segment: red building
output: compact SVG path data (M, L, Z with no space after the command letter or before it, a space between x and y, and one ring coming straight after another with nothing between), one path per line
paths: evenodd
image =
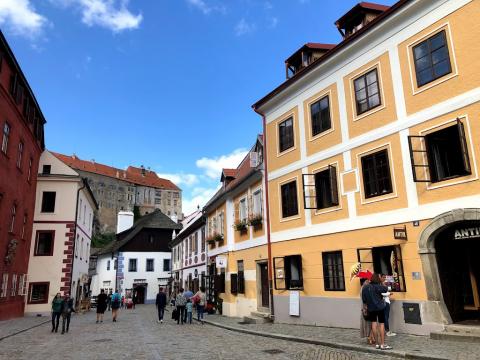
M45 121L39 106L31 89L2 32L0 30L0 320L15 317L23 316L25 300L28 266L35 201L36 185L39 158L44 148L44 134L43 129Z

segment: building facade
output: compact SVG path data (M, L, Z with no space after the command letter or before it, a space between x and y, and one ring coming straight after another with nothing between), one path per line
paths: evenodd
M207 287L207 255L206 233L205 218L201 209L198 210L185 217L182 223L183 228L170 244L172 251L172 272L174 289L178 289L182 287L185 289L190 289L194 292L198 291L200 286Z
M260 313L266 316L270 313L270 303L268 277L268 264L267 243L264 218L265 198L263 171L263 136L259 135L251 150L236 169L223 169L221 177L222 186L215 196L205 205L204 210L207 226L208 258L209 274L213 279L213 289L216 299L216 303L220 299L223 314L229 316L250 316L254 313Z
M59 291L62 295L70 294L77 306L89 293L88 285L89 281L88 272L94 213L97 207L95 198L86 180L48 151L46 149L40 157L37 189L28 276L28 287L26 313L49 313L51 309L51 301Z
M54 153L57 157L80 173L83 177L87 178L90 186L99 204L99 209L95 220L96 232L105 233L115 233L117 224L117 216L120 211L134 211L134 207L138 208L140 215L148 214L158 209L175 220L182 219L182 201L181 190L169 180L158 177L156 173L148 169L130 166L125 170L115 168L92 161L81 160L75 155L70 156Z
M40 108L30 87L6 40L0 30L0 320L15 317L22 316L24 312L29 253L32 231L38 163L41 154L44 148L44 127L45 121Z
M263 115L266 143L274 297L275 321L343 327L359 327L360 281L354 276L359 268L385 274L394 291L391 314L391 327L393 331L420 334L442 329L447 324L478 318L480 307L480 263L473 257L479 248L480 183L478 179L479 125L480 63L475 60L479 49L470 41L480 35L480 27L471 15L480 12L479 1L399 1L389 8L362 2L335 23L345 38L317 59L295 72L281 85L254 105L254 110Z
M169 286L171 282L171 251L169 244L174 236L180 231L181 225L173 221L159 210L154 211L141 217L132 227L118 234L116 240L102 249L96 250L92 256L96 262L96 269L92 276L92 295L96 297L102 288L106 290L116 289L128 299L135 295L139 304L154 303L159 286ZM114 275L114 281L111 280Z

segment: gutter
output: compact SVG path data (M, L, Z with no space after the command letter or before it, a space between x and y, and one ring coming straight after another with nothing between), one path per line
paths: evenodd
M69 294L71 298L72 296L72 292L73 274L73 270L75 258L74 256L75 252L76 241L77 229L78 207L79 199L79 195L80 191L84 189L86 186L86 181L84 178L80 178L82 179L82 183L83 185L79 188L77 189L76 202L76 206L74 224L75 224L73 238L73 248L72 253L73 257L72 258L70 286ZM79 299L75 299L76 302Z
M268 262L268 280L269 284L270 306L270 317L274 320L275 312L274 308L273 285L273 273L272 269L273 265L272 258L271 242L270 229L269 206L268 176L268 158L266 148L267 143L266 130L266 116L256 108L253 110L262 117L263 135L263 144L264 152L263 150L264 157L263 161L264 165L264 173L265 195L265 214L266 230L267 240Z

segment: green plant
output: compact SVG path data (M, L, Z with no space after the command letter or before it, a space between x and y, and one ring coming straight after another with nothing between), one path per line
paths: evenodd
M92 241L91 247L96 248L102 248L116 239L115 233L98 233L93 236Z
M211 236L206 239L207 243L211 245L215 243L215 241L216 241L214 236Z
M244 220L237 220L234 224L233 226L236 231L244 232L247 231L247 222Z
M263 216L260 214L255 214L257 215L252 215L249 219L248 223L250 226L257 227L261 226L263 222Z
M214 237L215 241L220 242L224 240L224 238L223 234L218 233L214 235Z

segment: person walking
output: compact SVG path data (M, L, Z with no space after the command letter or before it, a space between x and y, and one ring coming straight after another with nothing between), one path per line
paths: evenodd
M206 296L205 291L205 287L201 286L199 290L193 297L195 299L197 314L197 320L204 324L203 320L204 316L205 304Z
M62 304L62 334L69 331L69 327L71 318L71 314L72 312L76 312L74 308L74 303L73 298L70 298L69 294L66 294Z
M385 332L387 337L396 336L396 333L390 331L390 327L389 320L390 315L391 301L390 297L392 296L391 289L391 287L387 285L386 280L386 275L382 274L381 278L382 284L383 285L387 288L387 292L382 293L383 299L385 303Z
M122 296L121 299L121 309L124 309L125 303L125 296Z
M58 328L59 324L60 316L62 312L62 308L63 300L61 296L60 292L58 292L52 301L52 307L51 305L52 315L52 328L51 332L58 332Z
M372 335L371 329L372 325L371 326L371 321L368 320L368 311L366 307L367 306L362 303L362 308L360 320L360 337L363 338L367 338L367 340L368 344L373 345L375 344L375 340ZM362 300L362 296L363 288L369 284L369 280L367 279L361 279L361 283L362 285L360 293L360 300Z
M156 297L156 303L158 314L158 322L163 323L164 312L167 302L167 298L166 293L163 291L163 287L159 287L159 292Z
M112 297L112 293L110 290L110 294L109 292L107 299L108 311L111 311L111 303Z
M193 308L193 304L191 300L192 299L188 299L186 303L186 308L187 320L186 322L190 324L192 324L192 318Z
M177 324L180 324L180 320L182 325L183 324L184 324L185 309L186 299L183 293L184 289L182 287L176 297L175 303L177 310L178 317L177 320Z
M107 307L107 303L108 299L107 294L105 294L104 289L101 289L101 291L97 298L96 323L103 322L104 313Z
M120 304L121 298L119 294L117 289L116 289L114 294L112 294L111 301L112 317L112 321L115 322L117 321L118 311L119 307L120 309Z
M382 294L388 291L387 287L381 284L380 276L375 272L372 276L369 284L363 287L362 292L362 301L368 313L365 319L372 322L372 326L371 330L374 338L376 341L376 349L386 350L393 349L384 343L385 333L385 329L384 325L385 319L385 303Z
M189 289L187 290L185 290L183 294L187 302L189 300L193 297L193 292ZM187 320L187 313L185 310L184 315L184 321L186 324Z

